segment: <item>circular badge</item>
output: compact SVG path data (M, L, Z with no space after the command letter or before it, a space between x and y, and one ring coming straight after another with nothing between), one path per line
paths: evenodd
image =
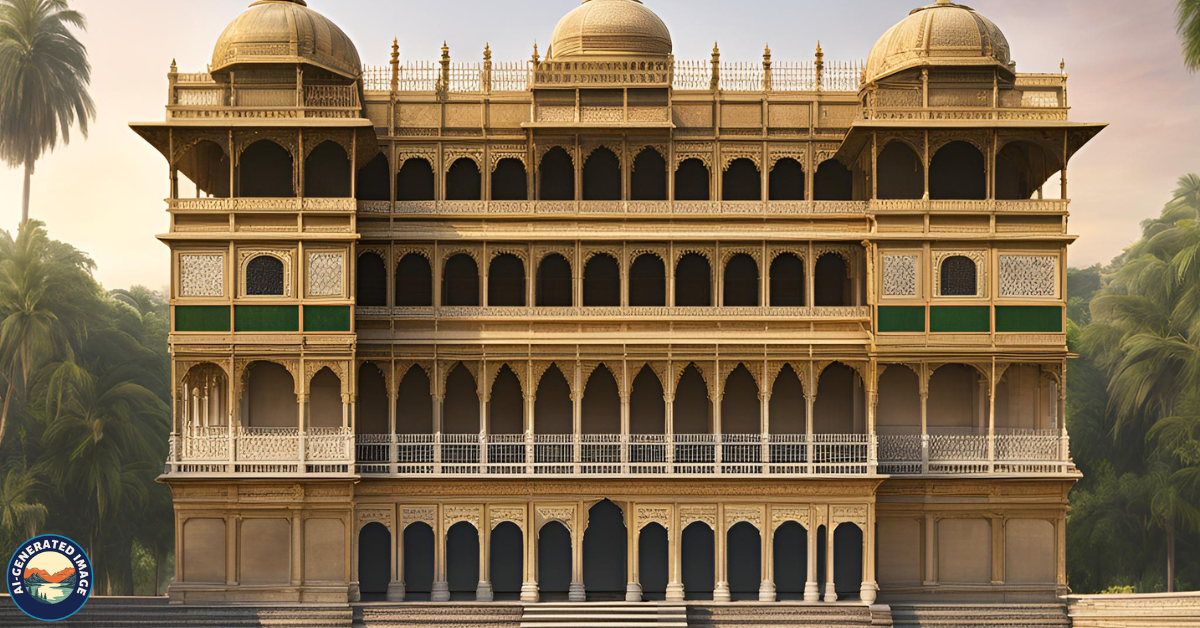
M71 616L83 607L90 597L93 579L93 569L89 558L78 544L65 537L53 535L41 535L28 540L19 547L10 560L6 574L8 590L14 603L24 612L35 619L46 621L58 621Z

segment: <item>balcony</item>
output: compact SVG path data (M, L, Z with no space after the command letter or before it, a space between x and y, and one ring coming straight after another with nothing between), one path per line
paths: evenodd
M568 320L577 319L592 322L602 319L637 320L688 319L695 320L707 320L717 318L745 320L757 320L870 321L872 308L863 306L835 307L573 307L496 307L387 308L383 307L358 307L355 314L359 318L437 319L481 320Z
M358 211L363 214L411 216L488 217L492 216L515 217L581 216L589 217L741 217L836 216L864 216L868 214L868 203L864 201L523 201L399 201L394 204L384 201L363 201L358 204Z
M172 436L165 471L169 474L220 474L235 473L261 475L326 474L345 474L353 472L354 435L349 428L314 428L302 432L295 428L253 428L223 427L190 428L186 434Z
M1068 473L1074 469L1069 457L1069 440L1065 434L1052 430L1028 430L996 435L938 434L878 435L879 473L894 475L1020 474L1027 475Z
M209 212L213 213L236 212L317 212L354 213L358 202L351 198L195 198L191 199L166 199L169 212Z
M1041 200L1036 199L1024 200L930 200L926 199L906 200L886 200L876 199L869 202L869 211L873 214L923 214L927 213L938 214L952 213L967 214L1048 214L1059 215L1068 213L1070 201L1053 199Z

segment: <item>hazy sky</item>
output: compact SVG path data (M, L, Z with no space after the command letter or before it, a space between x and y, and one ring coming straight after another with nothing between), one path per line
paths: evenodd
M1066 58L1073 120L1112 124L1071 162L1072 232L1082 238L1071 250L1071 264L1080 266L1109 261L1137 236L1140 220L1157 214L1182 174L1200 171L1200 76L1185 72L1174 33L1174 0L974 0L973 6L1001 26L1011 43L1019 72L1052 72ZM99 265L98 277L110 288L139 283L162 288L169 280L167 248L154 238L169 227L163 199L169 192L166 160L127 128L128 122L163 120L168 66L175 57L182 72L203 71L210 60L212 47L222 28L251 2L247 0L73 0L72 4L88 16L91 28L83 37L94 65L93 92L100 114L86 143L79 138L40 162L34 179L32 216L47 222L52 235L90 253ZM876 38L917 4L915 0L645 0L672 28L677 59L705 59L718 40L725 60L758 61L764 44L769 42L776 60L809 60L819 38L829 60L863 60ZM534 41L546 43L558 18L578 4L579 0L309 0L310 7L331 17L355 40L365 64L386 64L393 36L400 39L402 59L436 60L444 38L456 60L477 60L488 41L498 61L528 58ZM20 218L21 171L0 169L0 229L14 229Z

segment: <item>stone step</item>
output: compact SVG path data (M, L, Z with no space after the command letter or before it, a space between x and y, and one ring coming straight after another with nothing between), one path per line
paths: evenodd
M131 598L118 599L94 598L78 614L54 625L69 628L350 628L352 624L352 613L349 606L302 606L280 607L219 606L171 606L162 598L151 601ZM44 628L46 624L28 617L5 596L0 602L0 626L7 628Z
M915 605L891 604L891 612L894 628L971 628L975 627L1000 628L1070 628L1071 624L1065 604L1010 603L1006 604L953 604Z
M592 604L582 603L563 603L529 604L524 606L520 628L687 628L687 606L677 604L604 602Z

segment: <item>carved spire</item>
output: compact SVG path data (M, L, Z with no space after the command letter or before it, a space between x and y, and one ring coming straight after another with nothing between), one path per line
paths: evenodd
M391 91L395 92L399 90L399 53L398 38L394 38L392 48L390 60L391 72Z
M540 57L539 52L538 45L535 40L533 49L532 60L534 66L540 65Z
M824 60L824 53L820 42L818 39L815 55L815 62L814 66L815 70L815 88L818 92L823 90L823 80L825 63Z
M170 70L169 70L171 74L177 73L178 69L177 63L175 59L173 59L170 66Z
M718 44L715 41L711 59L711 74L710 89L714 91L718 90L720 86L720 57L721 57Z
M765 47L763 57L763 90L769 92L773 90L772 62L772 57L771 50L768 43Z

